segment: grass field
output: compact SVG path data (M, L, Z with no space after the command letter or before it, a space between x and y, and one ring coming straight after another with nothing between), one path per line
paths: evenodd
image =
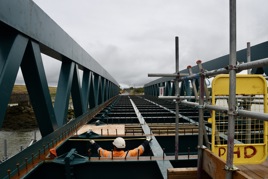
M13 89L13 93L27 93L27 90L25 85L14 85ZM49 87L49 89L51 96L55 96L56 94L57 87Z

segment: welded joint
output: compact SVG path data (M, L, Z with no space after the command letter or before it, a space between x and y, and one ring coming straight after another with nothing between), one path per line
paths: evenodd
M238 107L235 107L237 108L233 111L228 110L227 114L228 112L228 115L233 116L237 116L238 114Z
M238 72L238 67L235 65L229 65L225 68L230 71L232 70L236 70L234 71Z
M179 97L178 94L176 99L173 99L173 102L180 104L182 100L180 99L180 95Z
M239 169L233 165L232 167L228 167L226 164L224 170L229 171L238 171Z
M207 72L210 72L208 70L204 70L203 72L202 70L202 76L206 79L207 77L207 79L212 77L214 76L210 76Z
M205 77L207 75L204 73L208 71L202 68L200 68L199 73L200 76L204 76Z
M203 105L198 105L197 108L200 109L205 109L206 105L205 104Z
M238 114L238 112L236 111L228 111L228 116L237 116Z

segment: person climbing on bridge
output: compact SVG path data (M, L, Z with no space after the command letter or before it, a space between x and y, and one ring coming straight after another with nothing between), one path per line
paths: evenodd
M145 141L140 145L138 147L131 150L129 150L125 151L126 145L126 144L125 140L121 137L117 137L112 143L114 147L113 151L106 150L100 147L94 140L90 140L89 142L90 142L94 149L96 149L100 156L101 157L134 157L142 155L152 139L151 136L147 136Z

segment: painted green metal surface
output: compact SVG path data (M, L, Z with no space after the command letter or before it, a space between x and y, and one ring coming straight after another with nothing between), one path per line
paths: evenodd
M95 96L94 97L96 107L99 103L100 95L99 97L100 93L100 76L99 75L94 73L93 84L94 82L94 92Z
M58 127L50 95L48 87L48 83L46 78L43 64L40 52L39 45L34 42L29 42L26 50L21 64L21 68L24 79L35 114L41 134L42 136L46 136L58 128Z
M72 62L68 61L64 61L61 67L59 81L57 87L57 92L56 94L54 107L55 111L56 117L59 127L63 126L67 122L66 118L68 110L70 95L71 88L72 86L73 76L75 64Z
M1 57L6 57L6 59L1 58L2 65L0 73L0 87L1 91L0 104L0 127L2 126L5 114L8 104L9 100L16 78L19 69L28 41L28 39L21 35L17 35L14 39L14 37L10 37L15 41L11 42L11 45L7 44L7 46L1 42L0 43L0 47L5 49L6 48L11 47L5 52L7 52L6 56L5 54L1 55ZM5 51L1 52L1 54Z
M90 101L90 108L93 108L101 104L109 98L105 98L105 90L113 91L109 97L110 98L118 94L119 90L118 84L109 73L105 70L70 37L32 1L28 0L11 0L7 1L0 1L0 88L1 92L0 97L0 129L2 126L10 96L20 67L21 67L23 75L34 111L43 137L47 135L65 124L69 103L71 93L76 117L88 111L88 101ZM41 57L41 52L62 62L54 108L52 102L51 97L49 93L47 80ZM82 90L79 78L78 68L89 74L95 74L88 77L90 78L87 82L83 81L86 90ZM109 89L104 89L109 81ZM91 85L94 80L93 90L91 90ZM97 76L92 80L90 79L94 76ZM94 104L91 103L93 97Z
M90 89L89 98L89 102L90 108L92 108L96 106L97 105L96 98L95 96L97 95L96 92L95 87L96 89L95 85L96 86L95 84L93 72L92 75L90 77Z
M180 91L180 96L191 96L191 90L190 85L188 80L184 80L183 82L182 80Z
M85 70L83 74L82 81L82 98L84 99L83 102L83 109L84 111L82 112L86 112L87 109L89 104L89 96L90 92L91 78L91 72L89 70Z
M109 73L104 69L51 19L32 1L28 0L6 0L0 2L0 100L0 127L1 129L6 111L19 68L21 68L24 79L40 130L43 139L39 141L3 163L0 164L0 178L7 178L7 170L11 169L11 176L14 176L17 168L16 164L19 163L19 169L25 168L25 160L29 163L34 158L38 157L38 153L46 151L52 146L55 140L59 140L74 130L78 123L91 112L97 109L105 102L119 93L119 85ZM41 55L43 53L58 60L62 63L54 107L51 98ZM66 117L68 109L70 97L72 98L76 119L66 125ZM79 73L79 68L83 73L82 85L80 84Z
M102 103L103 99L103 78L100 76L99 75L98 82L98 94L97 92L98 96L98 104L97 102L98 105Z
M75 65L73 79L71 90L71 93L72 99L75 115L75 117L77 117L83 114L86 110L85 111L85 106L83 106L83 100L86 101L82 96L82 91L80 82L80 78L79 74L78 67L79 66Z

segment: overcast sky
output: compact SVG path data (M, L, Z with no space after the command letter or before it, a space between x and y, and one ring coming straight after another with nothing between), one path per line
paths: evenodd
M33 0L41 8L79 44L112 75L122 87L133 86L142 86L146 83L154 79L147 77L148 73L173 73L175 60L175 36L179 36L180 40L180 70L184 69L189 65L194 66L197 59L207 61L225 55L229 53L229 0L55 0ZM268 13L267 9L268 5L268 0L237 0L237 50L245 48L247 42L251 42L252 46L268 40ZM58 76L58 67L52 63L44 65L49 66L49 82L57 81L52 76Z

